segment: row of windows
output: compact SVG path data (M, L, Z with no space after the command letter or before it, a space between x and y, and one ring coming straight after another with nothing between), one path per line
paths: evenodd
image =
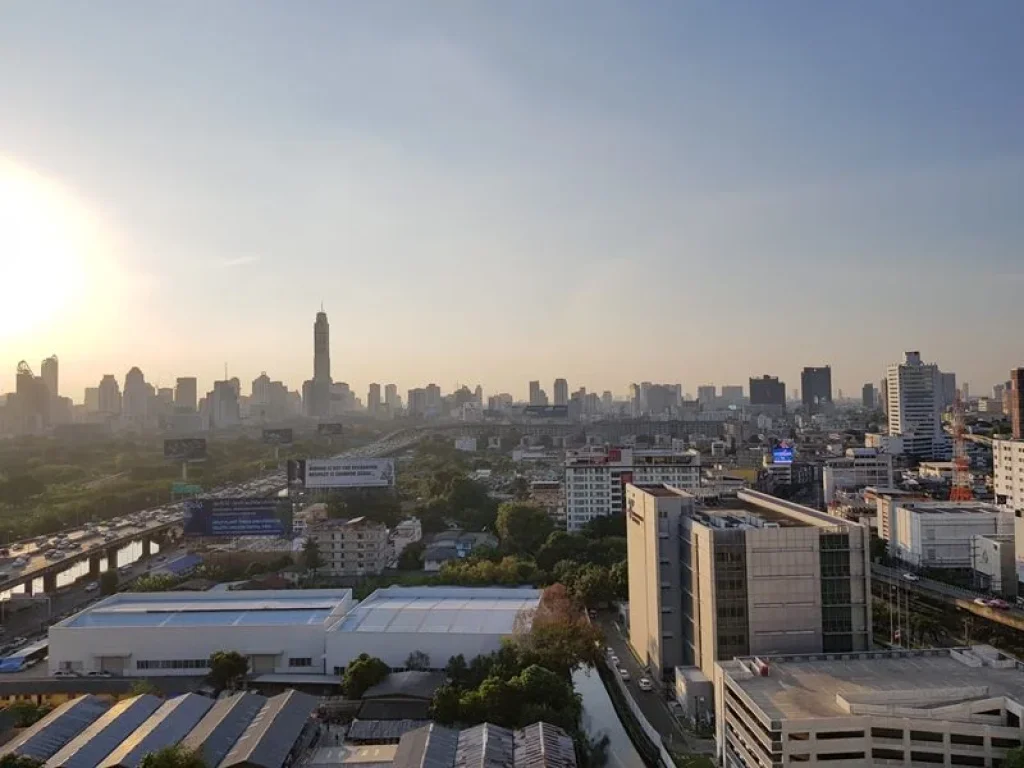
M304 667L312 667L312 659L307 657L297 658L291 657L289 660L288 666L293 668Z
M209 658L205 659L162 660L136 660L136 668L140 670L157 669L186 669L205 670L209 668Z

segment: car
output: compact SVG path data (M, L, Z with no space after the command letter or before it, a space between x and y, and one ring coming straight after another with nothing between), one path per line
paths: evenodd
M614 654L614 649L610 646L606 646L605 650L606 654L610 656Z
M609 659L612 665L614 666L618 666L620 661L619 657L617 655L613 654L612 654Z
M989 601L983 598L974 598L973 603L977 605L986 606L986 608L989 604Z
M997 598L988 601L988 606L996 608L1002 610L1008 610L1011 606L1007 601Z
M16 647L26 644L28 642L27 638L19 636L12 639L11 644Z
M624 668L619 668L618 671L620 678L624 681L628 682L630 679L630 675L628 671Z
M915 582L920 581L920 577L915 574L910 572L902 573L902 578L907 581Z
M639 690L647 692L653 690L653 682L648 678L644 677L638 680L638 684Z
M54 672L54 677L60 677L64 678L69 677L77 677L78 675L70 669L61 669Z
M99 586L97 582L89 582L84 588L86 592L93 592L97 590Z
M91 671L87 673L87 676L92 677L101 677L108 678L113 676L109 671L101 670L99 671Z

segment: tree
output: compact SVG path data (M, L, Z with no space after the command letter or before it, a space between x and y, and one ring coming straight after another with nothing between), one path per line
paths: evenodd
M579 601L588 608L595 608L607 605L615 599L615 587L610 577L608 569L594 564L587 564L577 571L570 590L573 597Z
M20 755L9 752L0 757L0 768L42 768L44 762L25 755Z
M140 768L207 768L204 760L200 751L188 749L178 743L147 754L140 763Z
M548 572L553 571L556 565L562 560L581 562L586 558L589 544L588 540L578 535L569 533L563 530L556 530L551 533L543 544L535 552L535 557L538 567Z
M1024 748L1018 747L1008 751L1001 762L1002 768L1024 768Z
M609 571L609 575L612 583L616 598L620 600L628 600L628 560L623 559L613 565Z
M422 570L423 566L423 553L425 549L425 543L422 539L406 545L399 556L398 561L398 569L403 571Z
M351 699L358 699L371 687L383 681L388 675L390 671L388 666L379 658L372 657L365 653L361 654L347 666L342 681L342 688L345 696Z
M517 643L538 663L552 671L568 677L576 668L583 666L596 666L599 659L602 645L602 637L600 631L590 623L571 598L563 585L556 584L544 590L540 604L534 614L528 632L519 634L516 638Z
M530 488L529 483L525 477L521 476L516 476L512 482L511 489L513 496L517 501L524 501L528 499L530 494Z
M101 574L99 580L99 589L101 595L111 595L116 593L118 589L119 583L118 575L116 570L112 568L108 568L108 570Z
M20 728L25 728L34 724L49 712L49 708L41 706L29 701L15 701L3 709L13 718L15 727Z
M505 551L515 554L534 554L544 544L552 532L553 524L550 518L544 510L536 505L518 502L505 502L499 506L495 526Z
M145 679L138 679L131 684L130 691L131 696L150 695L160 695L160 692L153 683Z
M302 556L303 564L308 571L314 573L324 565L323 559L320 554L319 547L315 539L309 537L304 546Z
M451 725L460 719L462 694L458 685L446 684L439 687L432 698L429 710L430 719L446 725Z
M603 516L592 519L585 524L581 532L585 537L598 539L610 536L626 537L626 525L625 516L621 514L610 514L612 515Z
M445 668L445 673L448 680L452 685L464 687L468 685L469 675L469 668L463 654L459 654L450 658Z
M217 690L233 689L240 685L247 675L249 666L248 658L237 651L217 651L210 655L209 663L210 671L207 676Z
M430 669L430 656L425 652L418 650L413 650L408 656L405 662L405 667L410 670L426 671Z

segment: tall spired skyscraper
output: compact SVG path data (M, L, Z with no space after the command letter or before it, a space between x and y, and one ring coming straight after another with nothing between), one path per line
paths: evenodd
M325 311L321 307L321 311L317 313L314 325L314 369L313 378L304 385L304 398L307 402L305 408L307 415L316 418L327 417L330 413L331 384L329 324Z

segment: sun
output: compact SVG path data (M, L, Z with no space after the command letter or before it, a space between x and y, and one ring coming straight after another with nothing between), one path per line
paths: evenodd
M0 340L12 340L26 337L44 327L53 326L88 299L88 260L95 236L87 209L57 184L30 170L0 157L0 302Z

